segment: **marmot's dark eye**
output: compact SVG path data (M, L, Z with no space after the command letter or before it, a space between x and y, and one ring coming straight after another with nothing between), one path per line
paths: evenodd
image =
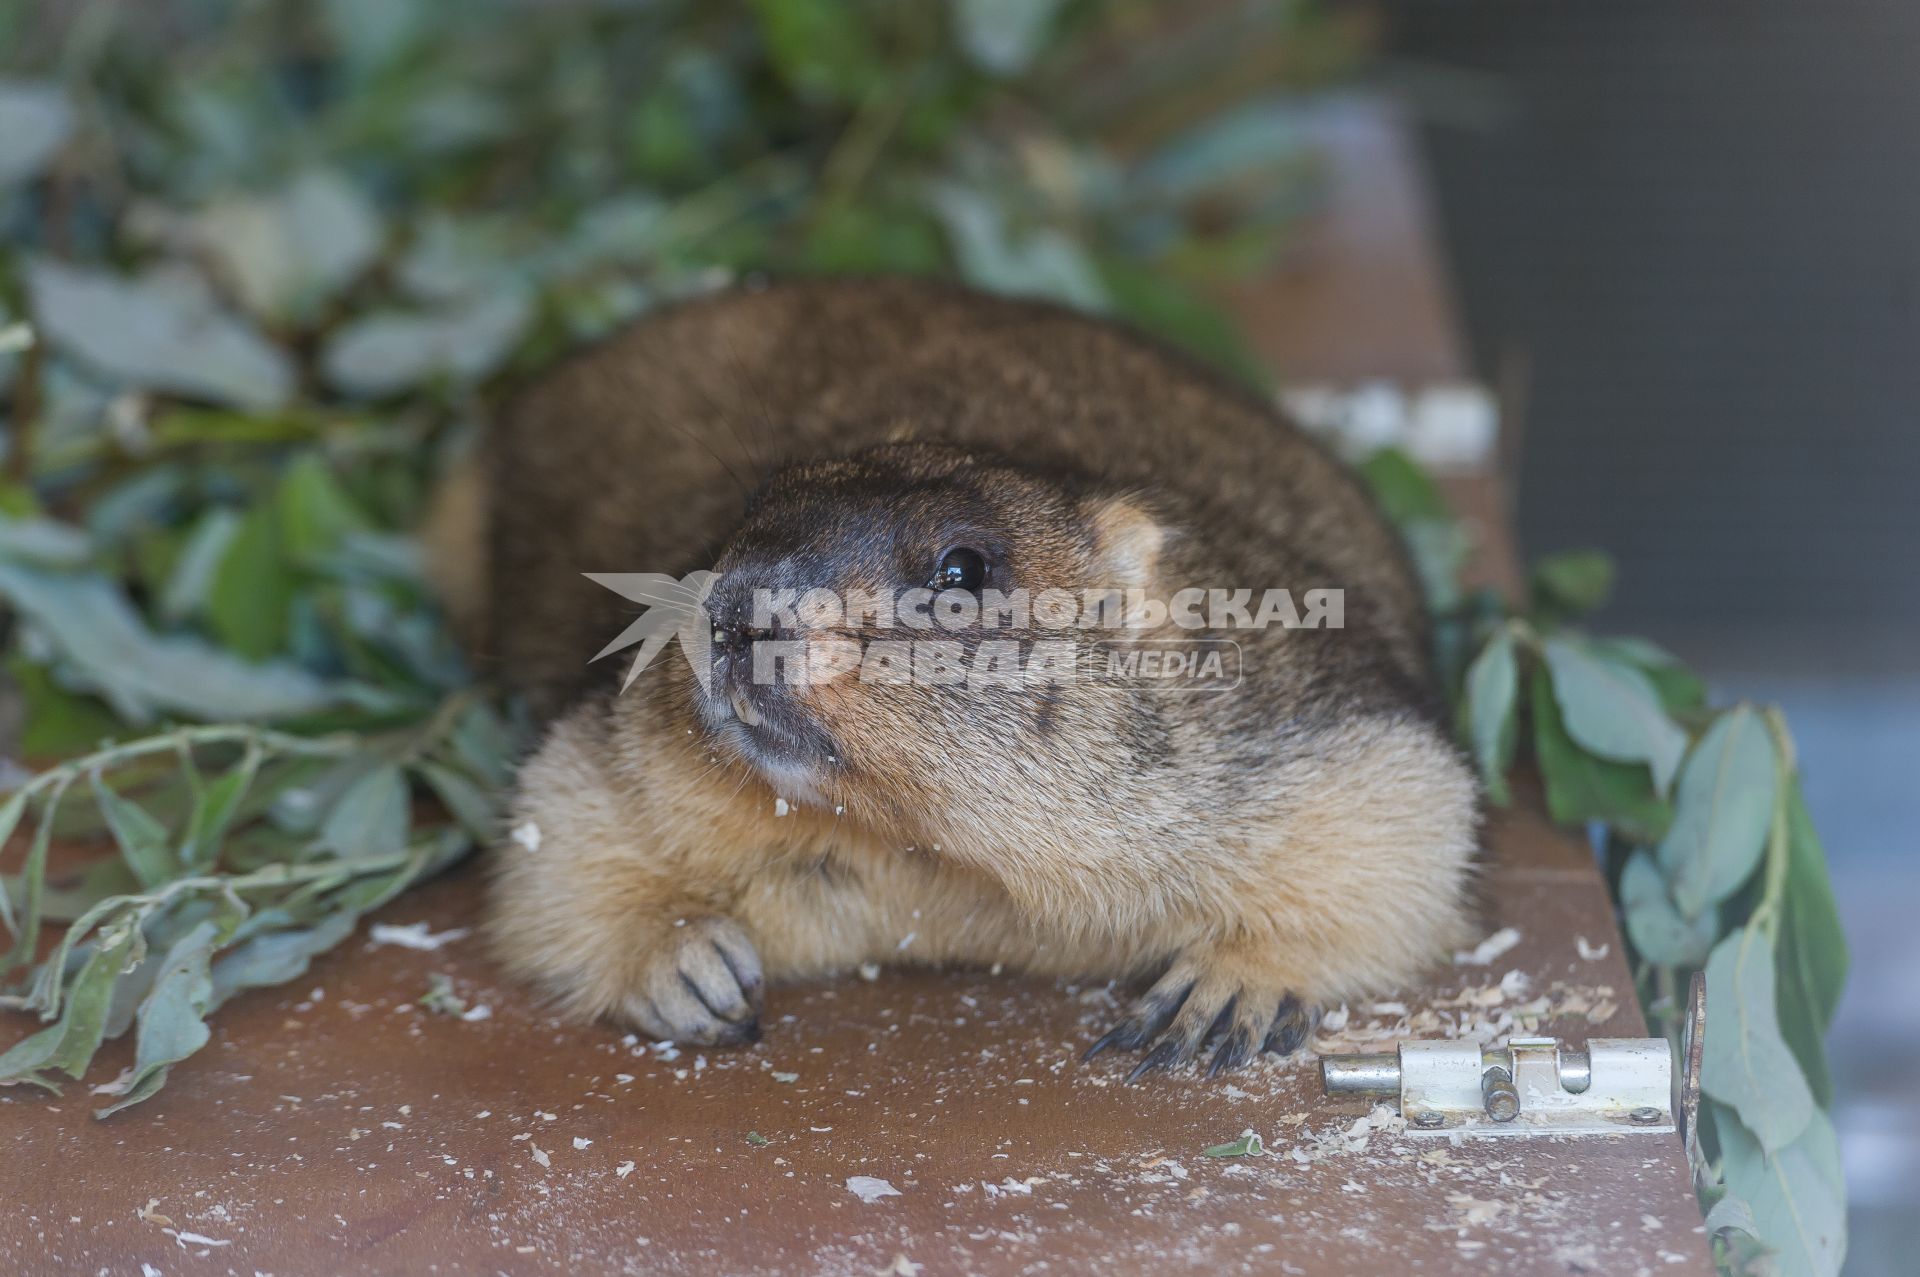
M968 547L954 547L943 556L930 583L930 588L936 591L955 589L976 593L984 586L987 573L987 562L980 552Z

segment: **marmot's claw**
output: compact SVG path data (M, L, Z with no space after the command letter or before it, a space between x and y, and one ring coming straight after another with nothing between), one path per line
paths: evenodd
M1090 1060L1109 1047L1116 1046L1124 1050L1137 1050L1160 1035L1187 998L1194 984L1192 978L1170 973L1138 1000L1129 1015L1092 1045L1083 1055L1083 1062Z
M1286 1054L1298 1048L1318 1018L1317 1011L1303 1007L1297 997L1261 994L1250 988L1216 980L1195 979L1191 969L1179 964L1136 1003L1124 1019L1087 1049L1082 1060L1090 1060L1111 1046L1126 1049L1151 1048L1125 1078L1130 1084L1152 1071L1194 1060L1210 1042L1218 1042L1205 1073L1210 1078L1240 1067L1262 1050Z
M1291 1054L1300 1047L1320 1019L1319 1008L1303 1007L1297 998L1289 996L1283 999L1261 1050L1281 1055Z
M628 996L623 1009L631 1022L653 1037L706 1045L739 1045L759 1041L764 979L757 954L743 930L729 918L694 918L675 928L671 940L644 979L640 991Z

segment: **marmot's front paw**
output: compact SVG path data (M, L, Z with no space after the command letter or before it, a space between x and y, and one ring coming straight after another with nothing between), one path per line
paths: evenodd
M1130 1050L1154 1044L1125 1080L1130 1083L1154 1069L1192 1060L1217 1033L1219 1043L1206 1074L1210 1077L1240 1066L1261 1049L1287 1055L1299 1047L1320 1017L1319 1009L1303 1006L1297 997L1247 977L1231 974L1232 964L1218 965L1181 959L1137 1001L1123 1020L1088 1049L1082 1060L1090 1060L1111 1045Z
M750 939L738 924L725 917L702 917L676 924L616 1011L616 1015L654 1038L708 1045L736 1045L758 1041L764 982L760 961Z

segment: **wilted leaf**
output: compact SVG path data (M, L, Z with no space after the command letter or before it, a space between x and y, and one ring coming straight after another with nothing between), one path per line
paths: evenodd
M409 794L403 773L397 765L383 764L372 769L349 786L323 822L320 836L322 843L341 855L368 856L397 852L405 847L409 828Z
M1637 851L1629 860L1623 872L1619 896L1628 935L1638 953L1648 961L1660 965L1698 968L1705 963L1717 929L1717 920L1712 914L1692 919L1684 918L1671 900L1666 884L1650 854Z
M1584 748L1612 761L1649 764L1657 793L1667 794L1687 745L1687 735L1671 721L1647 678L1636 668L1595 654L1571 639L1555 638L1546 641L1544 651L1556 699L1568 734Z
M1804 1131L1815 1109L1808 1085L1780 1034L1775 997L1775 961L1773 947L1764 932L1750 926L1728 936L1716 945L1706 967L1708 1014L1701 1078L1703 1092L1737 1110L1741 1120L1770 1152L1784 1149Z
M1731 895L1749 878L1763 853L1775 806L1776 762L1767 727L1757 712L1743 704L1720 716L1692 748L1679 782L1674 820L1658 851L1661 866L1672 886L1674 901L1687 916L1696 916Z
M258 410L272 409L287 403L294 386L294 368L287 356L239 319L220 310L203 279L180 268L161 268L132 279L39 259L27 267L35 316L47 341L119 383Z
M282 663L248 663L190 636L158 636L149 631L119 589L103 578L56 576L0 563L0 594L47 634L76 679L103 695L126 720L143 723L170 712L208 720L262 721L312 712L342 703L354 694L351 688L326 681L298 667Z
M35 177L46 168L72 131L73 113L65 90L56 83L0 78L0 188Z
M367 398L385 397L443 377L459 385L479 380L499 368L532 317L531 305L523 294L510 291L473 303L452 305L438 312L377 312L352 321L334 334L322 353L322 365L329 382L346 394Z
M1512 765L1516 745L1518 676L1514 638L1511 629L1503 627L1495 633L1468 668L1463 705L1473 755L1490 798L1499 805L1505 806L1510 799L1507 774Z
M1062 0L955 0L951 8L956 38L974 63L991 74L1010 77L1024 71L1044 46Z
M1769 1154L1749 1131L1726 1110L1716 1108L1716 1126L1729 1190L1750 1204L1757 1236L1775 1250L1780 1271L1788 1277L1833 1277L1840 1272L1846 1249L1845 1192L1837 1141L1827 1115L1814 1111L1801 1135L1786 1147Z
M137 1015L138 1030L134 1064L115 1102L95 1112L97 1117L105 1117L150 1097L163 1085L170 1067L199 1050L211 1037L204 1020L212 993L210 962L219 937L219 924L210 920L201 922L173 944L157 974L152 989Z

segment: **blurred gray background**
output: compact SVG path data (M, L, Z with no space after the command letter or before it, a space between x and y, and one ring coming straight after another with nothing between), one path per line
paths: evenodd
M1782 703L1797 734L1811 809L1828 846L1853 947L1853 974L1833 1040L1839 1123L1854 1212L1849 1274L1913 1273L1920 1237L1920 807L1920 159L1920 6L1903 0L1547 3L1542 0L1402 0L1392 5L1398 61L1387 73L1419 108L1457 293L1482 375L1522 376L1526 389L1517 480L1519 538L1527 554L1595 545L1616 555L1622 585L1602 625L1657 637L1708 674L1720 694Z

